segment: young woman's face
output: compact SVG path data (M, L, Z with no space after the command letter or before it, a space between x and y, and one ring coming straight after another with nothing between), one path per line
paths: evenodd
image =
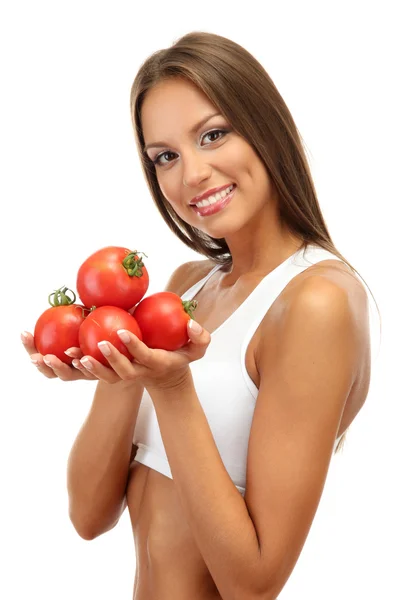
M191 83L182 79L173 79L158 84L148 92L142 106L142 125L147 156L154 162L159 186L165 198L184 221L215 238L228 237L252 222L255 227L273 194L271 183L264 165L250 145L240 136L234 132L227 121L201 91ZM191 204L196 196L205 194L209 196L214 188L228 188L233 185L233 193L226 196L226 200L217 196L218 210L212 214L199 214Z

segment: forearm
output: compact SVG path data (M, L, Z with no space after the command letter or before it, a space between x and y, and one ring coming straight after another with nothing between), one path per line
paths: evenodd
M216 584L222 597L231 600L249 598L255 597L260 566L258 538L244 499L233 483L222 461L203 410L192 383L180 390L172 391L149 391L153 400L172 474L186 517L199 549Z
M67 470L67 486L69 498L69 511L71 520L80 535L86 538L91 538L111 528L119 518L123 505L131 455L133 435L143 390L143 385L133 384L129 387L121 384L109 384L100 381L97 386L92 405L88 415L73 445L69 456Z

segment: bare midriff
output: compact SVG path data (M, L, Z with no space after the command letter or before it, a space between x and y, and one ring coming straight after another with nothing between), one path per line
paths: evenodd
M127 494L128 507L131 519L136 551L136 568L134 600L208 600L221 598L217 588L199 551L184 516L175 488L173 480L142 464L134 461L131 473Z
M132 525L136 554L136 570L133 600L212 600L221 598L218 589L200 552L187 521L173 480L142 464L134 461L131 467L127 489L127 503ZM232 302L220 302L218 312L211 310L214 305L212 281L203 296L204 287L196 297L199 303L195 318L211 333L226 320L254 288L258 281L251 281L247 290L241 289ZM249 375L257 387L261 384L257 367L257 343L261 336L273 332L274 321L278 316L284 302L300 279L311 275L311 268L295 278L273 304L251 340L247 349L245 363ZM338 433L338 438L347 429L364 402L368 391L369 379L369 363L366 357L363 371L355 382L342 416L342 420ZM330 277L340 279L348 273L346 266L336 261L324 261L326 270ZM359 299L362 304L362 292Z

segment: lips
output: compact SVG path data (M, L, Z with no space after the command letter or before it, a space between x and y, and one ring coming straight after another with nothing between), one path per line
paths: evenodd
M201 207L198 207L194 205L192 207L196 213L200 216L205 217L212 215L224 209L230 202L236 191L236 187L235 185L230 193L220 200L213 204Z
M204 193L197 196L190 201L190 206L192 206L201 201L208 198L209 197L214 195L217 193L227 189L228 188L232 185L235 187L235 184L231 183L226 185L214 188L211 189Z

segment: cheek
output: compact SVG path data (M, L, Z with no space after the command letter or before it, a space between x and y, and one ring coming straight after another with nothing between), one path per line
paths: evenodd
M221 156L221 161L220 166L228 173L238 173L246 168L247 160L247 152L243 152L240 146L236 146L232 144L232 146L225 152Z
M247 152L247 158L246 163L250 172L253 182L257 184L260 188L264 190L267 188L269 189L271 181L268 173L267 169L262 161L252 148Z
M168 178L168 176L164 176L158 177L158 183L162 194L165 199L174 209L180 216L180 199L179 195L180 193L180 189L179 185L174 181L172 177Z
M161 192L168 202L172 203L176 197L176 192L174 189L174 184L171 178L169 178L164 174L157 177L158 184L160 188Z
M257 162L259 161L258 157L247 143L242 142L242 140L238 140L237 143L230 145L229 149L223 157L223 170L234 179L246 186L251 183L251 181L254 177L256 169L258 170Z

